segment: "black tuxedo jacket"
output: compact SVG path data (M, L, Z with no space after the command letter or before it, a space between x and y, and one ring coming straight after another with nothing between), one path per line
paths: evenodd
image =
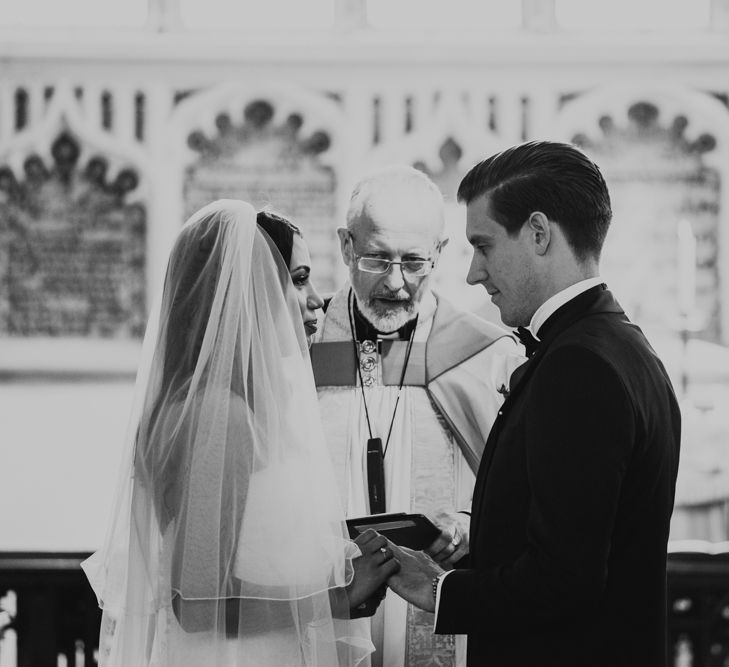
M680 415L675 395L664 367L638 327L631 323L604 284L582 293L553 314L538 332L542 341L536 353L514 373L509 394L489 436L478 473L473 500L469 563L449 574L442 584L436 633L467 633L469 666L664 667L666 658L666 549L679 455Z

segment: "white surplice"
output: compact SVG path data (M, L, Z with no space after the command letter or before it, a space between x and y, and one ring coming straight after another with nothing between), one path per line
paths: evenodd
M457 443L452 428L436 409L425 386L403 386L396 413L398 387L377 384L364 390L374 437L381 437L384 448L392 418L395 413L391 434L384 459L387 511L431 514L440 509L469 510L475 475ZM326 439L331 452L337 476L342 482L341 491L347 517L368 515L367 464L366 443L370 437L361 389L353 386L319 386L318 392ZM437 657L437 664L465 665L465 636L456 639L448 635L432 635L433 616L407 604L389 591L372 622L372 638L377 650L371 657L372 667L399 667L422 664ZM459 387L459 402L478 435L485 438L503 400L497 389L508 385L510 373L524 360L513 340L506 336L495 340L485 340L483 349L447 371L449 385ZM332 298L317 343L352 340L346 288ZM413 343L426 343L430 336L440 298L428 292L423 298Z

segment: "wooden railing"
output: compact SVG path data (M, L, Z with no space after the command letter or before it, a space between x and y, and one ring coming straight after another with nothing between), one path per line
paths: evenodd
M0 553L0 603L4 598L6 610L0 612L0 667L57 667L61 665L90 667L95 664L101 612L79 564L88 554L72 553L54 554ZM729 663L729 549L729 545L686 545L674 544L668 556L668 590L669 664L673 667L727 667Z
M668 613L669 635L669 663L675 667L727 667L729 663L729 542L719 543L671 543L668 558Z
M16 667L9 662L16 662L17 667L75 667L95 665L101 615L96 599L79 565L88 555L83 553L29 553L9 552L0 554L0 598L5 600L4 607L11 607L3 612L4 627L0 627L0 666Z

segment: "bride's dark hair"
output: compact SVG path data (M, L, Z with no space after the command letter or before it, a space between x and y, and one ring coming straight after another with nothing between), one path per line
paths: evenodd
M171 251L164 287L163 308L167 314L161 377L151 411L140 425L137 447L137 464L140 475L153 487L160 484L159 480L176 475L165 475L164 471L181 465L177 452L155 463L153 431L156 427L162 405L172 403L177 392L187 393L189 383L200 363L200 355L209 322L216 293L222 289L227 297L229 286L220 285L223 256L226 244L232 236L230 227L236 224L235 219L216 210L182 229ZM269 212L262 212L257 215L257 222L263 220L264 224L259 224L260 236L273 256L288 254L288 262L276 261L278 277L283 291L290 278L288 267L293 243L293 235L299 233L296 227L283 218ZM230 382L230 390L247 402L253 366L249 365L245 370L241 367L240 352L236 344L232 362ZM161 526L166 526L172 516L157 493L156 509ZM208 372L207 361L198 370L203 378Z
M213 213L181 232L171 254L166 281L165 290L172 290L166 339L163 379L163 385L176 389L191 376L197 364L219 277L223 243L222 238L226 225L232 224L230 220L216 213ZM270 211L265 210L257 213L257 224L271 249L276 248L282 257L287 270L291 260L294 235L301 236L301 230L285 218ZM288 279L288 273L280 275L282 287ZM194 331L195 341L189 338Z
M257 213L257 225L262 228L273 242L283 258L287 268L290 266L294 239L295 235L302 237L301 230L289 220L281 215L268 210L262 210Z
M196 366L219 278L223 243L221 238L224 228L232 222L218 214L214 213L181 232L171 254L165 289L175 290L170 294L169 316L166 337L163 383L168 386L185 380L191 376ZM195 340L190 340L191 331L195 336Z

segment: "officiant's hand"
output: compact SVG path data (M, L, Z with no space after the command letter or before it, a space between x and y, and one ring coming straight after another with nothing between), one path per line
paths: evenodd
M429 516L430 520L441 530L441 535L424 551L446 570L453 569L455 563L469 553L470 516L464 513L447 510L441 510Z
M428 555L421 551L416 551L390 543L390 547L400 565L399 571L388 579L388 586L401 597L412 604L426 611L435 612L435 601L433 593L433 579L446 571L432 560Z
M347 589L351 609L356 612L359 607L365 614L357 614L353 613L353 617L361 615L372 615L385 595L387 579L399 570L399 564L393 556L391 545L386 538L369 528L354 540L363 555L353 559L354 577Z

